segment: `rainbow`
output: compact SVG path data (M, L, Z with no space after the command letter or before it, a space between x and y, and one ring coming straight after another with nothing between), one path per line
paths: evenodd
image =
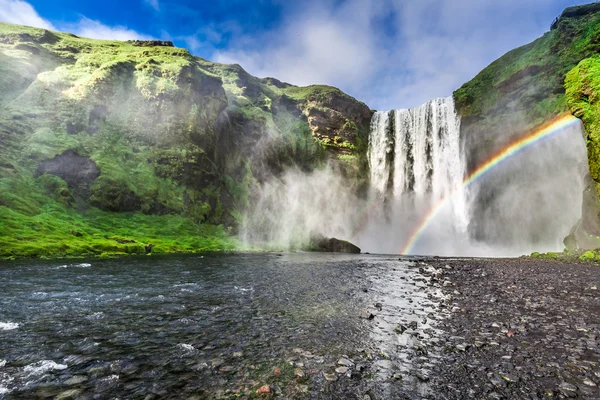
M483 176L489 171L511 157L517 154L541 140L563 131L568 127L576 125L580 120L569 114L565 114L555 118L533 129L521 138L516 140L495 154L477 168L463 180L461 187L439 201L434 206L429 209L403 246L400 254L410 254L414 246L426 230L429 225L449 200L458 192L463 190Z

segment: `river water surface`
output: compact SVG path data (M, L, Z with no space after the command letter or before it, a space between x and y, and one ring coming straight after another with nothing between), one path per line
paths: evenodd
M417 398L427 394L427 378L435 367L435 355L425 350L440 333L434 328L439 316L440 291L430 283L431 268L416 260L400 260L396 257L297 253L151 257L82 261L25 261L0 263L0 399L52 398L105 399L114 398L246 398L256 396L256 390L265 384L279 398Z

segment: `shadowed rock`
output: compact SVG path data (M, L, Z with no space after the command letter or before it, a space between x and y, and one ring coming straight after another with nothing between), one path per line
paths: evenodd
M100 176L101 172L94 161L88 157L80 156L72 150L68 150L51 159L40 163L35 175L37 177L45 173L51 174L62 178L71 187L88 187L94 180Z
M320 235L313 235L311 238L311 249L315 251L345 253L360 254L361 250L360 248L349 242L335 238L328 238L324 236Z

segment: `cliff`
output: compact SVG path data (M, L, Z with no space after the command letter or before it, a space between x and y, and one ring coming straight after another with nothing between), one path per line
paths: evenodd
M364 181L365 156L371 112L366 105L330 86L295 87L272 78L257 79L237 65L220 65L192 55L186 50L161 41L105 41L86 39L70 34L0 23L0 210L0 257L143 252L143 243L154 243L156 251L189 251L232 248L236 245L231 238L258 184L293 164L306 171L330 161L354 184Z
M565 243L572 248L591 248L600 247L600 223L598 198L597 194L600 190L600 174L597 166L600 154L599 128L596 124L598 113L596 106L597 87L596 76L598 69L597 57L600 53L600 4L594 3L588 5L568 8L553 23L550 30L534 42L511 51L488 66L473 79L465 84L454 93L455 102L462 119L461 132L470 170L496 151L528 130L556 116L569 112L583 120L587 135L586 139L591 177L587 178L582 209L582 220L576 225ZM494 194L494 187L488 187L487 191Z

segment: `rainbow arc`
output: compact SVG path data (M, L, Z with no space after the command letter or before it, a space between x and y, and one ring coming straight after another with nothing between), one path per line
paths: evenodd
M472 172L464 179L460 188L440 200L430 208L413 231L404 245L400 253L403 254L410 254L414 247L431 223L444 207L449 200L459 192L462 191L482 177L488 172L510 158L542 140L564 131L568 128L574 126L581 121L569 114L565 114L555 118L542 125L535 128L525 135L511 143L493 155Z

